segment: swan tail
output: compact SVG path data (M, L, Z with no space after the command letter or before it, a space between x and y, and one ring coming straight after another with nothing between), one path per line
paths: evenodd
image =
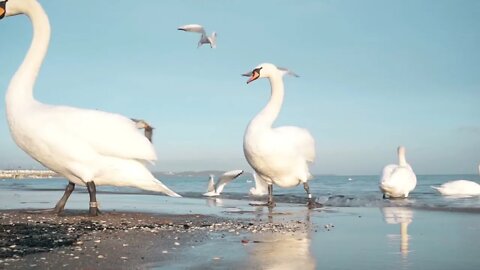
M431 188L436 190L439 191L441 190L441 187L434 186L430 186Z
M151 183L151 185L146 185L148 186L142 185L142 189L148 190L150 191L161 192L171 197L183 197L169 188L160 181L158 179L154 178L154 179Z

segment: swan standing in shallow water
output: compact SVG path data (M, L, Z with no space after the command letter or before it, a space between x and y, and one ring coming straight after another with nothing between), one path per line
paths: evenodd
M315 158L315 142L308 130L292 126L287 126L271 128L280 111L283 102L284 94L283 76L286 74L297 75L285 69L279 68L271 64L265 63L256 67L253 71L242 75L251 77L247 80L247 84L259 78L268 78L271 86L271 97L268 103L261 112L252 119L245 132L243 145L245 157L254 170L256 174L264 180L268 186L268 199L267 206L274 206L273 195L273 183L284 188L293 187L303 183L309 199L309 206L313 207L315 203L311 195L308 182L312 177L309 171L309 163L313 162Z
M432 188L437 190L437 191L443 195L450 196L476 196L480 195L480 184L477 183L472 181L466 180L454 180L443 184L439 187L432 186ZM479 170L479 175L480 173L480 164L478 168Z
M197 48L201 47L204 44L210 44L211 49L212 48L216 48L216 40L217 36L216 32L211 32L213 33L209 36L208 37L202 25L196 24L190 24L182 26L181 26L176 29L179 30L189 32L193 32L200 33L201 35L200 39L198 42Z
M130 186L152 191L162 192L170 196L180 197L156 179L146 167L147 163L156 160L156 154L152 144L137 129L136 123L130 119L120 115L106 112L63 106L58 106L43 104L33 98L33 87L48 48L50 36L50 26L48 18L40 4L35 0L8 0L0 3L0 18L21 14L28 16L33 24L33 39L25 59L11 80L6 95L6 113L10 131L14 140L19 147L44 166L62 175L70 181L63 196L55 206L54 211L58 213L62 212L68 199L76 184L86 185L90 196L89 214L98 215L98 207L96 199L96 185Z
M409 194L416 186L417 181L416 176L413 170L406 160L405 155L406 150L404 146L399 146L397 150L398 154L399 164L391 164L384 167L379 187L383 193L383 197L402 198L400 197L406 198Z
M231 170L233 171L228 171L223 174L215 184L214 175L210 175L209 182L207 189L207 192L202 195L204 196L211 197L215 196L219 196L223 190L225 186L243 173L243 170Z

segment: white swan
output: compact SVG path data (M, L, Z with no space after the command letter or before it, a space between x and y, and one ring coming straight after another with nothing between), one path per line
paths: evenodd
M391 164L384 167L381 180L379 185L380 189L383 193L385 198L386 196L394 198L402 197L406 198L409 194L416 186L417 181L416 176L413 170L406 160L405 155L405 147L399 146L397 150L398 154L399 164Z
M249 194L255 196L263 196L268 194L268 186L266 182L259 176L258 176L254 171L253 176L255 183L255 187L250 188Z
M146 163L156 160L156 156L153 146L138 130L135 122L121 115L99 111L82 109L64 106L58 106L43 104L33 98L33 87L48 48L50 36L50 26L48 18L40 4L35 0L8 0L0 10L6 16L24 14L30 18L33 26L33 39L29 50L23 62L11 80L6 95L6 114L12 137L19 147L36 160L45 166L67 178L69 182L64 194L53 210L59 213L63 211L66 202L76 184L87 186L90 196L90 206L89 211L91 215L98 215L95 185L130 186L153 191L162 192L170 196L179 197L178 195L156 179L146 167Z
M271 97L268 103L262 111L252 119L247 128L244 137L244 153L247 160L257 174L267 183L269 196L267 206L273 206L273 183L284 188L293 187L303 183L309 198L309 206L314 206L314 201L311 195L307 181L311 179L308 165L315 160L315 142L308 130L292 126L288 126L271 128L280 111L283 102L284 94L283 75L288 74L296 75L295 74L283 68L278 68L271 64L265 63L256 67L253 71L242 75L250 77L247 84L259 78L268 78L271 85Z
M228 171L223 174L215 184L214 177L214 175L210 175L209 182L207 190L208 191L202 195L210 197L215 196L219 196L223 190L225 186L226 185L243 173L243 170L231 170L233 171Z
M453 180L455 181L450 181L441 185L441 186L437 187L435 186L431 186L432 188L437 190L437 191L443 195L450 196L475 196L480 195L480 184L477 183L472 181L466 180Z
M217 36L216 32L211 32L213 33L209 36L208 37L202 25L196 24L190 24L182 26L181 26L176 29L179 30L189 32L193 32L200 33L201 35L200 39L198 42L197 48L198 48L204 44L210 44L211 49L212 48L216 48L216 42Z
M480 184L469 180L455 180L444 183L440 187L432 186L431 187L436 190L443 195L450 196L476 196L480 195ZM478 168L480 173L480 164Z

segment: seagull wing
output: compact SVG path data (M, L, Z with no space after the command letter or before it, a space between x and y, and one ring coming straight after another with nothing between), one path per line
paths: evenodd
M210 197L214 196L218 196L218 194L216 194L215 190L214 175L210 175L209 180L208 186L207 188L207 192L202 195Z
M255 188L253 188L255 192L254 192L255 194L251 193L254 195L258 195L259 196L268 194L268 184L258 175L254 172L253 175L255 183Z
M227 184L236 178L243 173L243 170L234 170L226 172L220 177L220 178L215 188L216 193L219 194L222 192L226 184Z
M182 26L181 26L176 29L188 32L192 32L201 33L201 34L206 36L205 30L204 30L203 26L202 26L198 24L190 24Z
M210 175L209 180L208 186L207 188L207 192L211 192L215 190L214 176L212 175Z

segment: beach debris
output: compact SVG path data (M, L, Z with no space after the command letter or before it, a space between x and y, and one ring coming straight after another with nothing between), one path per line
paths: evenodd
M220 260L223 258L219 257L215 256L217 257L214 257L211 259L216 260Z
M243 239L242 238L241 243L245 244L249 243L249 240L245 239Z
M162 252L163 254L167 254L169 252L167 250L163 250Z
M97 258L103 259L105 257L102 255L98 255Z
M325 224L324 227L327 231L329 231L335 227L334 225L330 223L331 224Z

